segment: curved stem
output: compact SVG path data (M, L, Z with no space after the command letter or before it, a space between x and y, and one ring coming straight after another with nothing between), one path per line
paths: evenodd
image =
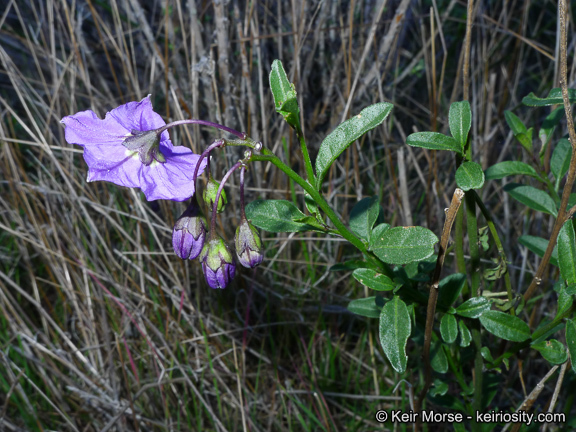
M226 141L222 139L217 139L207 148L204 151L200 156L200 157L195 168L195 169L192 181L193 181L195 189L196 191L196 181L199 170L199 168L203 159L208 156L211 151L216 148L225 145Z
M290 177L295 182L301 186L314 200L318 205L326 214L333 223L343 237L351 243L363 253L369 253L369 252L365 244L352 233L340 220L336 214L316 189L311 184L306 181L289 167L285 164L276 156L267 149L262 150L263 155L254 155L251 160L258 161L267 161L272 163Z
M215 237L215 233L216 219L218 204L223 188L225 184L228 179L236 169L243 165L244 161L238 161L224 176L222 179L217 192L213 206L212 213L211 223L210 238L212 241Z
M568 6L565 0L559 1L560 33L560 82L568 131L572 148L572 154L569 167L567 179L565 183L560 206L558 210L557 217L552 230L547 248L543 256L539 266L532 280L530 285L524 295L524 300L528 301L540 285L554 248L556 244L560 230L568 218L569 213L567 211L568 203L576 178L576 134L568 92L567 63L567 30L566 32Z
M220 124L204 120L194 119L186 119L177 121L167 124L156 130L159 135L166 130L175 126L183 125L188 124L197 124L206 126L211 127L222 130L237 136L241 139L246 139L246 134Z
M246 218L245 211L245 207L244 186L244 178L246 169L246 165L242 165L240 169L240 203L241 221L244 221Z

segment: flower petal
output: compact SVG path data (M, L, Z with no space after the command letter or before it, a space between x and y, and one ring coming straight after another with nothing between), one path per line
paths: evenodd
M160 115L154 112L150 99L150 94L139 102L130 102L114 109L106 114L106 118L112 118L130 132L133 130L146 131L160 128L166 124ZM170 139L166 131L161 134L161 140L165 140Z
M161 142L160 149L166 160L165 163L154 162L148 167L144 166L140 172L140 187L146 198L149 201L160 199L165 199L177 201L184 201L191 197L195 191L192 179L194 171L200 157L187 148L182 146L177 146L170 148L164 147ZM199 170L199 174L202 173L206 165L206 160L203 160L202 164Z

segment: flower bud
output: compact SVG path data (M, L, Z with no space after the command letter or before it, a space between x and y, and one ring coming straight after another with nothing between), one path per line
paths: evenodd
M212 210L216 199L217 193L220 183L215 180L210 176L207 183L206 187L203 193L203 197L206 204ZM217 211L220 214L224 209L227 202L227 197L223 188L218 202Z
M263 259L261 239L256 228L244 218L236 230L235 241L236 254L241 265L247 268L253 268L259 265Z
M199 206L194 196L190 205L175 223L173 231L173 247L176 254L182 259L195 259L201 252L204 246L205 242L207 227L206 219L201 215Z
M204 247L199 257L206 280L208 284L211 288L225 288L234 277L236 269L232 254L222 238L218 237L208 242Z

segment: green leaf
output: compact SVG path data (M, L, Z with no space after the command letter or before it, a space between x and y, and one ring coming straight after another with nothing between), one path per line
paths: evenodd
M282 115L290 126L300 131L300 117L296 91L294 85L290 83L280 60L274 60L270 74L269 80L275 103L276 111Z
M543 155L546 148L555 129L561 120L564 116L564 110L563 105L562 107L558 107L549 114L545 119L539 132L539 137L542 143L542 148L540 152L541 157Z
M469 318L478 318L486 311L490 310L491 304L490 300L482 296L474 297L469 299L456 308L456 313L461 316Z
M347 309L352 312L358 315L367 317L372 318L380 318L381 309L376 303L376 299L375 295L370 297L353 300L348 304Z
M409 314L406 305L398 296L394 296L393 299L385 304L380 315L379 331L380 341L387 358L396 372L401 373L405 371L407 363L406 344L411 332L411 323Z
M473 189L478 189L482 187L485 179L484 174L482 168L478 163L474 162L463 162L458 168L455 175L456 183L462 190L467 191Z
M557 217L557 209L553 199L545 192L530 186L514 183L510 183L504 186L504 190L512 196L513 198L534 210L550 214Z
M518 175L527 175L539 179L541 179L533 167L523 162L515 161L505 161L496 164L488 168L485 172L485 178L488 180L495 179L499 179L503 178L507 176Z
M353 208L350 214L350 220L349 224L352 231L365 240L369 240L373 225L376 221L380 212L380 207L378 201L378 196L365 198L358 202Z
M523 98L522 102L524 105L537 107L548 106L559 104L563 104L562 93L560 88L553 88L549 93L546 98L539 98L532 93L532 92L527 96ZM568 89L569 100L571 104L576 103L576 89Z
M386 223L381 223L374 228L370 236L369 249L373 250L376 241L381 238L384 234L384 233L390 229L390 225Z
M451 133L454 138L460 145L460 153L463 153L471 126L471 111L469 101L462 101L460 102L455 102L451 104L449 112L449 125Z
M358 269L353 272L354 278L363 285L367 286L369 288L379 291L386 291L395 289L398 285L388 277L373 270L369 269Z
M435 132L417 132L408 136L406 143L411 146L416 147L424 148L432 150L447 150L456 152L462 154L461 143L454 138Z
M342 123L324 139L320 147L316 160L317 189L321 188L322 182L330 167L335 160L342 152L348 148L350 144L366 133L382 123L392 110L393 105L386 102L382 102L367 107L358 114Z
M500 338L503 339L516 342L522 342L530 338L530 330L528 324L516 316L512 316L502 312L493 310L490 310L483 313L479 318L483 327L491 333Z
M560 231L558 238L558 256L560 271L562 277L568 285L575 284L576 282L576 238L572 220L570 219L565 222Z
M401 265L409 263L413 261L419 261L429 257L434 253L434 246L438 241L437 236L431 231L423 227L415 226L417 227L397 227L389 229L377 237L372 239L372 250L384 263Z
M465 324L464 321L460 320L459 323L459 328L461 340L460 341L460 346L463 347L467 347L470 345L471 341L471 334L469 330Z
M552 364L561 364L565 362L568 358L568 354L564 345L556 339L551 339L547 341L542 341L531 345L532 348L540 352L545 359Z
M433 386L430 391L431 396L432 396L441 395L439 396L445 395L448 391L449 388L447 383L442 381L438 379L435 379L433 385Z
M485 346L481 348L481 354L484 359L490 363L493 363L494 361L493 357L492 356L488 347Z
M455 273L446 277L440 281L439 286L438 305L446 309L450 308L456 300L460 294L465 284L466 280L466 275L461 273Z
M437 372L443 374L448 371L448 363L447 358L441 343L438 343L435 349L432 354L431 365L432 369Z
M543 257L549 241L546 239L534 236L528 235L524 235L519 238L518 242L522 245L527 247L531 251L540 257ZM556 246L553 251L550 259L550 263L556 266L559 266L558 259L558 252Z
M551 170L555 177L558 185L561 179L565 176L568 171L572 154L572 150L570 142L566 139L562 137L557 144L554 150L550 160L550 166Z
M574 320L566 320L566 329L565 336L567 344L571 359L572 367L573 370L576 374L576 324Z
M559 293L557 305L557 310L556 317L560 316L561 315L565 312L572 307L573 301L573 296L566 292L565 286L564 286Z
M510 111L504 111L505 118L515 137L526 150L530 153L532 153L533 146L532 145L532 127L528 130L522 121L514 114Z
M456 318L450 314L444 314L441 320L440 325L440 330L442 338L446 343L452 343L456 340L458 333L458 327Z
M291 202L284 200L257 200L248 204L245 209L247 218L258 228L271 232L297 232L315 230L320 230L316 227L300 221L307 217Z

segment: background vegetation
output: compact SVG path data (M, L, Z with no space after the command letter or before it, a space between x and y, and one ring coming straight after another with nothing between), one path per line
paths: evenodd
M212 291L204 282L198 262L181 262L171 251L171 228L185 206L175 202L146 202L139 192L100 182L88 183L81 149L65 143L61 117L91 108L102 116L117 105L151 95L156 110L168 121L193 117L216 121L249 133L299 171L303 169L295 136L275 110L267 79L272 60L281 59L299 94L305 134L314 157L322 138L340 122L369 104L388 100L396 106L387 122L351 147L330 172L327 196L345 221L352 205L365 196L378 195L390 225L424 225L439 235L454 188L455 163L451 155L406 147L405 137L418 129L446 132L449 103L462 99L461 69L467 5L462 1L369 0L337 1L182 1L95 0L61 1L3 0L0 22L0 430L130 431L135 430L373 430L381 427L373 416L378 409L409 409L423 377L419 362L409 353L412 382L401 381L387 363L376 339L376 325L347 312L346 303L367 293L347 272L329 271L334 264L357 257L356 251L340 239L307 234L263 234L267 260L254 271L245 271L224 291ZM504 121L503 110L512 110L528 124L539 124L550 110L521 107L519 101L531 91L543 96L558 85L557 3L543 0L502 2L485 0L476 2L470 61L473 151L484 167L502 160L521 160L521 147ZM488 181L481 194L491 207L505 244L513 286L522 295L540 259L515 241L522 233L547 237L552 221L541 214L528 213L502 191L502 181ZM511 411L520 404L550 368L537 354L513 362L497 378L506 390L494 396L493 407ZM303 206L303 195L274 167L260 165L249 171L248 198L289 198ZM199 151L220 135L209 130L191 127L170 130L173 142ZM550 288L558 274L551 273L543 282L544 291L533 300L531 321L538 322L555 311L556 294ZM237 179L228 187L229 206L219 219L220 230L229 241L238 222ZM557 411L574 414L574 376L566 376ZM212 171L217 179L240 155L233 147L215 157ZM554 390L555 380L548 381L535 406L545 408ZM569 82L574 83L574 33L569 33ZM484 252L483 267L493 267L494 250ZM456 268L448 255L444 275ZM178 310L182 289L187 294L182 311Z

